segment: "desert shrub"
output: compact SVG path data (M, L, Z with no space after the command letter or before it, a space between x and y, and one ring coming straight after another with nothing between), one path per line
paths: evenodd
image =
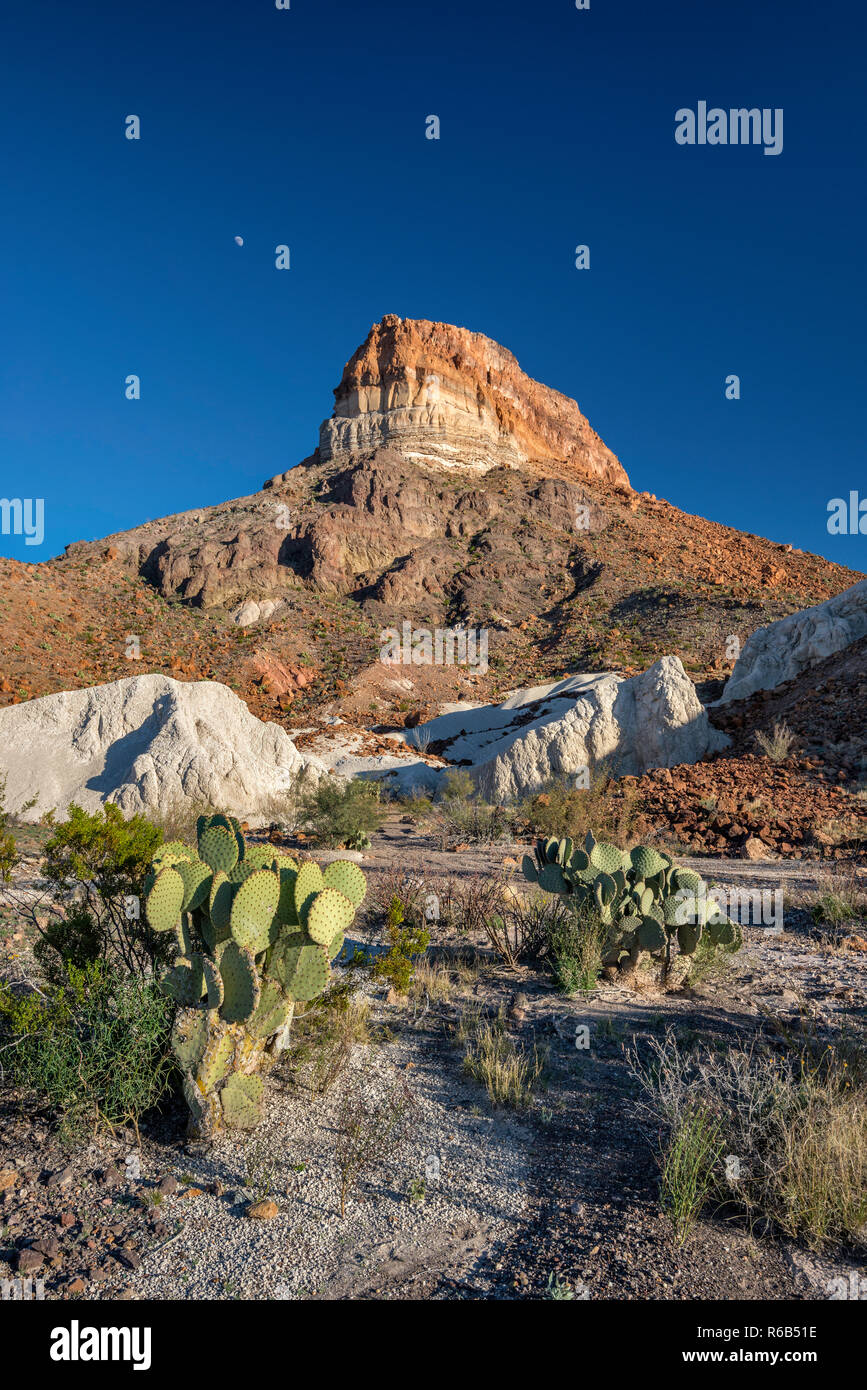
M340 1208L341 1217L345 1216L347 1198L358 1183L364 1172L377 1166L401 1144L410 1131L416 1112L416 1102L405 1082L398 1080L385 1087L365 1069L350 1077L341 1100L338 1112L335 1160L339 1178Z
M351 981L342 981L332 985L327 992L304 1005L296 1006L289 1046L281 1064L291 1072L296 1083L305 1087L312 1096L327 1092L348 1066L354 1047L370 1042L370 1004L354 996Z
M485 913L482 923L491 945L506 965L514 969L521 963L550 955L553 943L569 930L574 919L563 899L531 889L528 893L517 892L507 881L492 909Z
M539 1081L544 1069L546 1057L534 1044L529 1050L516 1043L508 1034L503 1020L499 1017L495 1019L472 1019L468 1025L464 1020L463 1032L469 1035L463 1062L463 1070L484 1086L492 1103L516 1109L526 1109L532 1102L534 1085Z
M11 817L5 805L6 776L0 773L0 882L9 883L12 878L12 872L17 860L17 848L15 839L11 829Z
M575 788L562 779L553 781L541 792L528 799L521 809L532 833L547 838L568 836L579 843L592 828L600 839L624 847L630 842L639 810L639 803L636 791L619 785L609 764L600 762L590 772L588 788Z
M69 807L67 821L53 826L53 833L46 845L42 874L50 885L54 901L53 917L40 929L41 937L34 952L49 978L56 983L64 980L63 963L68 962L80 969L100 959L136 974L152 970L157 962L167 959L168 942L150 929L141 907L144 879L155 851L162 840L162 832L139 815L125 820L119 808L109 802L100 813L89 814L74 804Z
M603 964L603 955L609 928L589 905L585 905L575 913L566 911L551 925L548 943L552 971L559 990L567 995L596 988Z
M867 890L862 882L854 875L834 874L825 876L808 902L813 920L817 925L827 925L840 932L867 918Z
M413 969L413 956L423 953L430 943L430 933L423 927L404 924L405 910L400 898L395 895L390 906L385 926L385 931L389 950L374 961L373 976L385 980L398 994L405 995L409 992Z
M660 1184L660 1203L663 1211L671 1221L676 1243L680 1245L685 1242L709 1196L714 1184L714 1170L721 1158L721 1126L703 1105L696 1105L683 1111L669 1137L662 1156Z
M385 923L394 898L398 898L403 908L405 925L428 928L435 922L439 929L469 936L486 932L488 919L502 908L504 879L492 875L452 876L419 874L410 875L396 867L372 877L366 903L368 920Z
M515 817L506 807L493 805L485 801L475 786L469 773L464 768L449 772L444 780L435 808L441 843L489 844L502 837L512 826Z
M302 794L298 804L298 823L316 847L329 848L364 849L370 845L370 835L379 829L385 817L385 808L380 804L379 789L375 783L358 779L344 782L331 778L323 778L316 787Z
M772 762L778 764L785 761L792 750L795 740L795 734L784 721L776 722L770 735L763 731L758 731L755 736L759 746Z
M867 1057L862 1044L823 1048L806 1041L777 1052L758 1045L721 1053L707 1049L684 1052L671 1029L664 1038L650 1041L650 1056L640 1061L635 1047L629 1051L630 1065L644 1092L638 1106L653 1134L664 1133L661 1161L664 1199L672 1201L672 1186L680 1186L683 1210L693 1210L710 1201L739 1207L750 1219L763 1218L774 1222L787 1236L801 1238L814 1248L856 1242L867 1217ZM686 1197L691 1189L695 1197L691 1207Z
M124 975L99 961L81 968L66 962L62 982L48 985L44 992L19 993L0 981L0 1062L11 1081L57 1112L62 1137L68 1141L79 1139L103 1125L112 1130L128 1122L138 1128L139 1117L158 1104L168 1090L173 1067L168 1044L174 1006L141 977Z

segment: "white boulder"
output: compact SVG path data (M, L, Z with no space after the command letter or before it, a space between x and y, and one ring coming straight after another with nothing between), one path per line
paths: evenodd
M319 759L302 756L281 726L258 720L235 693L217 681L183 682L152 673L78 691L58 693L0 709L0 772L6 775L6 809L34 822L51 807L62 815L71 801L92 812L106 802L115 802L126 815L208 805L255 822L271 819L278 805L299 782L316 782L326 771ZM36 794L39 798L31 810L22 809Z
M723 692L719 704L746 698L756 691L772 689L867 634L867 578L819 605L798 611L774 623L756 630L746 642Z
M607 759L616 775L639 775L650 768L696 762L706 754L726 747L730 740L712 726L678 657L665 656L640 675L625 680L612 675L570 677L560 682L518 692L501 705L468 707L445 714L419 727L423 738L435 741L449 762L466 764L482 794L490 801L501 802L536 792L553 779L573 777Z

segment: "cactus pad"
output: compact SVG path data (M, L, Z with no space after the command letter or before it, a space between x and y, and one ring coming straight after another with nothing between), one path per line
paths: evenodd
M233 938L217 946L216 961L223 983L224 997L220 1012L221 1017L228 1023L243 1023L251 1017L259 1003L260 989L253 955L247 950L239 946Z
M184 881L180 873L172 866L168 866L159 871L147 896L145 907L148 923L157 933L170 930L178 923L185 892Z
M231 1128L244 1129L254 1128L261 1120L264 1088L262 1078L251 1075L245 1075L236 1072L228 1080L220 1093L220 1099L226 1124Z
M351 861L335 860L325 868L323 875L325 886L339 891L357 908L362 904L366 893L366 882L365 875L357 864Z
M262 985L259 1005L248 1026L250 1033L255 1037L262 1039L268 1038L284 1026L289 1014L290 1004L275 981L266 978Z
M306 926L306 914L315 896L322 891L325 885L322 871L316 863L308 862L300 867L296 880L294 892L296 911L300 922Z
M212 1091L223 1079L231 1068L235 1051L235 1042L230 1032L217 1021L211 1029L210 1038L198 1068L196 1078L200 1090L207 1094Z
M161 978L160 985L162 992L183 1006L198 1007L201 1001L204 987L201 958L194 955L192 958L179 957L174 964Z
M279 920L283 925L296 927L300 925L295 905L295 886L298 870L296 866L280 861L275 861L275 872L279 874L280 890L276 913Z
M237 864L239 855L238 844L233 831L220 824L211 824L202 834L199 840L199 856L215 872L219 870L227 873Z
M624 866L624 855L617 847L611 844L601 842L596 844L590 853L590 862L592 866L605 873L611 875Z
M230 925L232 936L237 943L255 955L267 949L275 941L281 924L275 915L280 895L280 883L276 874L266 869L257 869L237 888L231 910Z
M339 932L344 932L354 918L355 906L351 901L335 888L327 887L314 898L307 913L307 932L311 939L320 945L327 946Z
M549 862L540 871L538 877L539 886L546 891L563 894L568 891L567 881L560 868L556 863Z
M313 943L307 943L302 946L299 952L296 968L287 991L292 999L298 1001L308 1001L324 991L331 976L330 963L326 947Z
M185 885L185 894L182 908L184 912L192 911L199 907L208 899L213 873L209 866L201 860L194 859L189 861L181 860L176 865L176 870L180 873Z
M209 1021L207 1013L197 1009L184 1009L177 1015L171 1034L171 1043L173 1052L184 1071L195 1071L206 1049L209 1038Z

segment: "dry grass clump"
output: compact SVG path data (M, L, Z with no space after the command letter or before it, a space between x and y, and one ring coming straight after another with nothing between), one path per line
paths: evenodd
M793 748L795 741L795 734L784 721L779 721L774 724L771 735L763 731L758 731L755 736L757 744L773 763L780 764L787 759Z
M478 1013L467 1012L458 1023L457 1038L467 1043L463 1061L463 1070L484 1086L492 1103L519 1110L528 1108L532 1101L534 1088L544 1070L547 1055L534 1044L530 1050L515 1042L508 1034L502 1014L495 1018L484 1018Z
M802 1239L812 1248L859 1243L867 1217L867 1054L863 1038L823 1048L808 1040L779 1052L759 1044L722 1053L708 1049L685 1052L670 1029L663 1038L650 1041L649 1054L640 1059L635 1046L628 1051L630 1065L643 1090L637 1107L654 1132L664 1134L659 1153L662 1198L680 1240L684 1239L700 1210L709 1203L738 1206L751 1219L770 1219L788 1236Z

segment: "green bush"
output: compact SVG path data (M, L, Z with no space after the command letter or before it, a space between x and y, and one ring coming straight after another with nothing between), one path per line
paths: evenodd
M385 810L380 804L378 786L368 781L354 780L344 783L332 778L323 778L315 789L302 795L298 808L299 826L310 838L314 846L324 848L364 849L370 845L370 833L379 829L385 817Z
M412 956L425 952L430 942L430 933L422 927L404 926L404 905L396 894L392 900L386 923L386 934L389 945L389 951L375 961L372 972L375 977L386 980L398 994L404 995L408 993L413 971Z
M111 1130L129 1122L138 1130L139 1117L159 1103L168 1090L173 1066L168 1043L174 1005L143 979L123 975L100 962L81 968L67 962L62 983L49 985L43 993L17 993L0 980L0 1035L5 1040L1 1058L11 1081L53 1109L59 1117L62 1138L75 1141L104 1125Z
M447 774L435 809L444 841L491 844L513 827L513 817L505 807L489 804L481 796L466 769L458 769Z
M17 848L14 836L10 828L10 816L5 807L5 796L6 780L5 775L0 774L0 882L9 883L12 877L12 871L17 861Z
M117 806L108 803L101 812L90 814L71 803L66 821L53 827L53 835L46 845L42 874L53 887L55 917L44 927L34 952L49 979L62 984L66 961L80 969L100 959L132 973L143 973L167 958L167 945L147 924L141 906L145 876L162 837L162 831L139 815L126 820Z

